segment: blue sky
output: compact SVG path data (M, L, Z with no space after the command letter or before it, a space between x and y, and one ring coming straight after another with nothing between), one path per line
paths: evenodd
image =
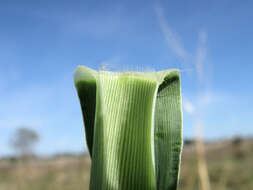
M65 151L81 151L86 149L80 107L73 83L73 72L78 65L84 65L96 69L106 64L119 68L149 69L158 70L173 68L181 68L182 89L184 109L184 137L194 137L197 126L202 126L205 139L216 139L238 135L253 136L252 120L253 116L253 87L252 83L253 57L253 24L252 1L221 0L207 1L200 0L188 1L86 1L51 1L47 0L41 1L6 1L0 0L0 150L0 156L12 153L8 145L8 141L18 127L27 126L39 132L41 136L41 140L36 150L42 154L48 154Z

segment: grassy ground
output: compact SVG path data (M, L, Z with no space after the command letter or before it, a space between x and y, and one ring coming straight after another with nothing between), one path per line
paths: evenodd
M60 157L34 161L27 164L15 161L3 160L0 161L0 190L83 190L88 189L89 179L90 161L88 156L64 156ZM208 165L208 170L212 189L217 190L246 190L253 189L253 140L247 139L249 140L234 139L236 140L213 143L206 144L206 161ZM180 183L179 190L199 190L199 181L196 152L193 143L189 145L185 145L183 153Z

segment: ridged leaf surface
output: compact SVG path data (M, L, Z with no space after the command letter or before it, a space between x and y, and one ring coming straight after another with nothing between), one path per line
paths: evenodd
M157 190L177 190L181 154L182 144L182 118L181 101L180 82L179 71L174 71L165 75L164 82L159 86L156 103L155 114L154 142L155 146L155 155L156 177L156 182Z
M86 139L89 151L92 157L91 177L90 186L90 190L126 190L130 189L135 190L173 190L177 188L182 142L182 123L181 104L180 83L179 72L176 70L171 70L154 73L115 73L102 71L98 72L81 66L77 70L75 74L75 83L80 101L85 125Z

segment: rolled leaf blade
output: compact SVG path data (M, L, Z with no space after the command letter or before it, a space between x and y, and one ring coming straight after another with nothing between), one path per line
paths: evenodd
M96 98L96 80L97 72L88 68L83 66L79 66L76 71L74 76L75 80L75 85L79 99L81 107L84 124L85 129L86 141L90 155L91 157L92 155L92 148L93 144L94 128L95 118Z
M117 190L132 189L173 190L177 188L182 144L182 118L180 86L180 79L178 70L169 70L156 73L127 73L97 72L86 67L79 66L75 74L75 84L78 94L81 106L85 128L87 145L92 159L90 190L101 189Z
M179 71L175 70L160 72L160 75L164 75L164 81L160 85L158 89L155 112L154 140L155 157L156 177L156 190L176 190L177 188L179 175L181 155L182 145L182 114L181 97L180 80Z

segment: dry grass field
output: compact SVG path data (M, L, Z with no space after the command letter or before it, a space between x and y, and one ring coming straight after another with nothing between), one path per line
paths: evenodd
M87 155L80 155L76 156L66 155L59 156L45 159L40 158L27 163L23 163L14 159L0 159L0 190L84 190L88 189L89 180L90 160ZM220 141L206 144L206 160L208 167L208 173L210 178L211 188L214 190L248 190L253 189L253 139L233 139L235 140ZM179 190L200 190L199 178L197 164L197 158L194 143L190 142L185 143L183 153Z

